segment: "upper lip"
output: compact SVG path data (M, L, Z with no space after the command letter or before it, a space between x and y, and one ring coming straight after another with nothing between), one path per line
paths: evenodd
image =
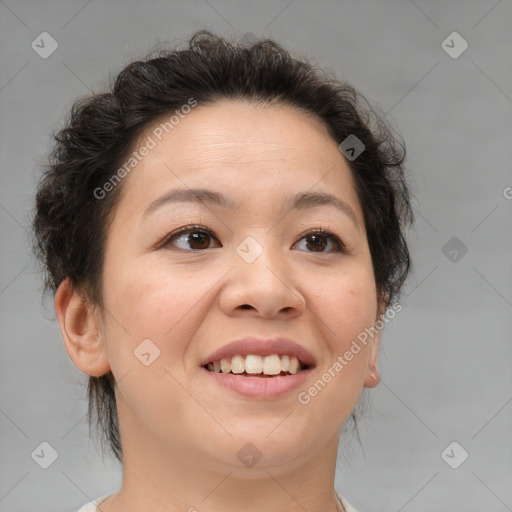
M236 355L247 355L251 354L264 356L276 354L281 355L288 355L297 357L302 366L310 367L315 365L315 359L309 350L293 341L282 337L269 339L260 339L252 337L235 340L216 350L201 360L200 366L205 366L210 363L229 357Z

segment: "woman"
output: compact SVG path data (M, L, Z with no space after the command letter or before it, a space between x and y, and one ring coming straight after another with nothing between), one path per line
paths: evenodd
M380 382L377 366L380 330L391 312L401 307L394 302L411 267L403 230L412 217L403 164L405 152L388 127L349 84L329 78L270 40L239 45L203 31L194 34L186 49L160 52L158 56L129 64L117 78L111 90L76 102L66 127L58 133L50 165L39 184L34 221L37 249L46 271L46 286L55 293L54 304L67 352L78 369L89 376L89 421L94 415L114 455L124 464L121 490L86 505L80 511L131 512L246 510L317 511L355 510L333 487L340 429L353 412L363 387L372 388Z

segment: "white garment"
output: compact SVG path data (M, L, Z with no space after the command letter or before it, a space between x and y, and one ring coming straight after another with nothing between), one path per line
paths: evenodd
M353 506L349 504L346 500L340 493L336 491L336 493L342 503L343 506L346 512L357 512L357 511Z
M107 499L107 498L112 495L108 495L101 497L85 505L78 510L78 512L98 512L97 508L101 503L103 501Z
M103 501L111 495L107 495L99 498L85 505L78 510L78 512L99 512L97 508L101 503ZM357 510L353 507L344 499L342 495L336 492L342 503L344 507L346 512L357 512Z

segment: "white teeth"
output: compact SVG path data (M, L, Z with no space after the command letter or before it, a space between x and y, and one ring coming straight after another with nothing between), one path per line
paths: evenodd
M232 373L236 374L240 374L244 372L245 370L245 366L243 357L239 355L236 355L232 357L231 364L231 369Z
M220 360L221 368L222 373L229 373L231 370L231 365L229 361L225 358L224 358Z
M282 372L287 372L291 374L295 374L302 369L300 362L295 356L273 354L268 356L248 355L245 357L241 355L236 355L229 358L223 358L219 361L207 364L208 369L217 373L227 373L240 374L244 373L255 375L262 373L266 375L278 375Z
M281 371L281 363L280 359L278 355L272 355L268 356L265 356L263 360L263 373L267 375L278 375Z
M261 356L257 355L247 355L245 361L245 369L246 373L251 374L258 374L262 373L263 369L263 360Z
M295 357L291 357L289 363L289 367L288 372L292 374L293 374L297 373L299 368L300 364L297 358Z

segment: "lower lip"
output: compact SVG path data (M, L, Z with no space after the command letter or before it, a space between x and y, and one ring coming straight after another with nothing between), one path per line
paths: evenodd
M282 397L304 384L312 369L303 370L297 374L282 376L271 377L267 378L263 377L242 376L228 373L219 373L201 368L209 377L222 386L241 395L252 398L267 399Z

